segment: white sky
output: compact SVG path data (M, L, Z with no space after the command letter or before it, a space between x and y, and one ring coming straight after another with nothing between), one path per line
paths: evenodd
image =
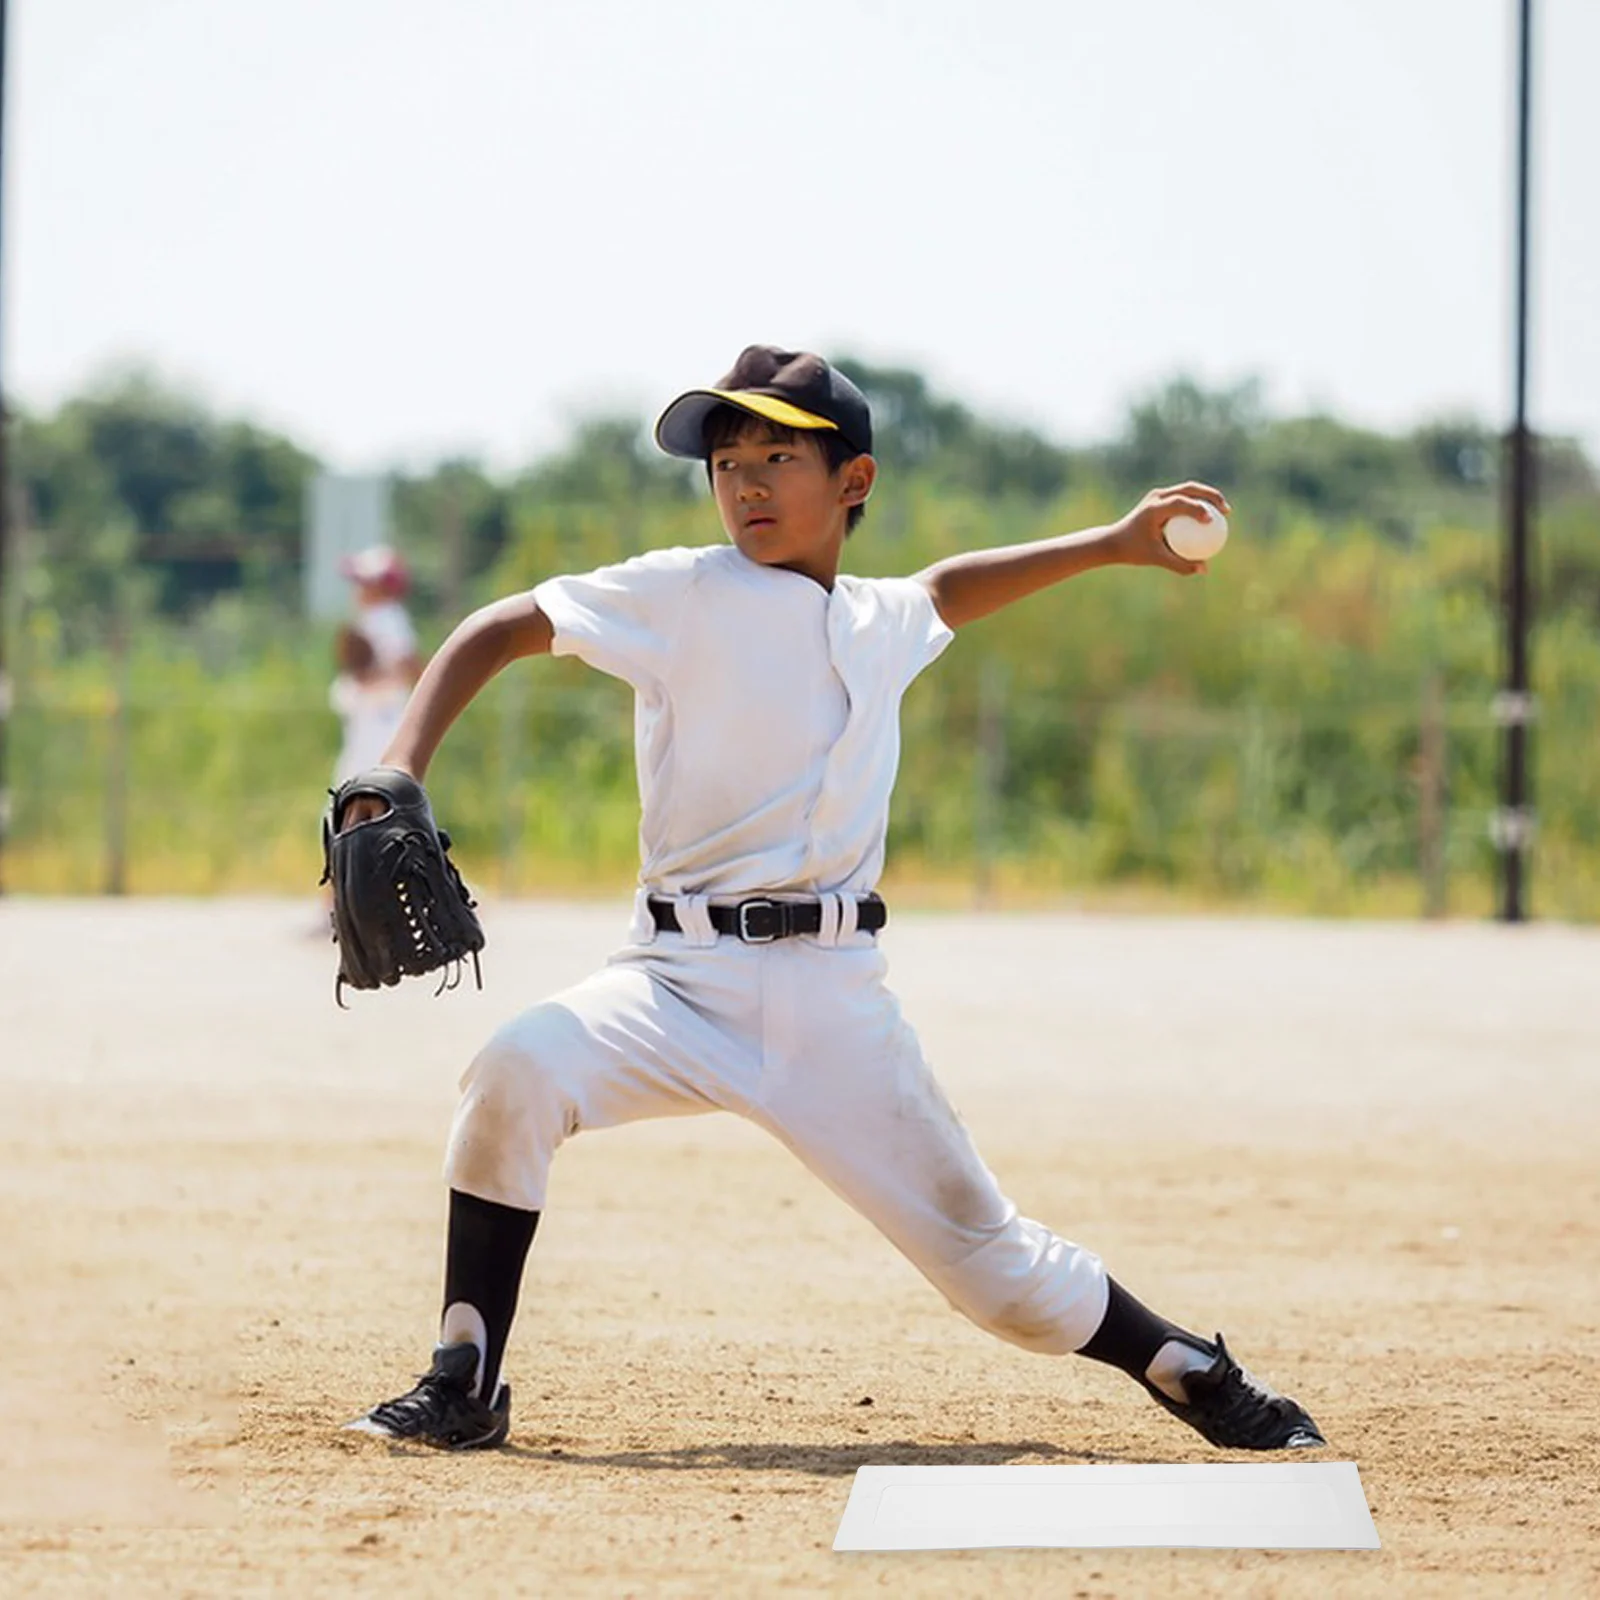
M1215 383L1260 374L1276 407L1316 404L1385 427L1460 408L1502 424L1510 414L1514 0L818 0L791 6L741 0L12 0L6 237L6 385L24 404L49 407L118 358L144 358L224 408L252 413L352 471L468 450L505 467L560 441L572 416L611 405L651 413L680 389L715 379L745 342L773 342L913 365L976 408L1079 442L1111 433L1131 396L1182 369ZM1533 421L1600 447L1600 2L1540 0Z

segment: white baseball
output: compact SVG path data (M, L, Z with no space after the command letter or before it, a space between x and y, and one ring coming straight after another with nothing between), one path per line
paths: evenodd
M1215 508L1208 508L1204 519L1183 515L1175 516L1164 525L1164 536L1169 547L1180 557L1195 561L1208 559L1222 549L1228 539L1228 525L1226 517Z

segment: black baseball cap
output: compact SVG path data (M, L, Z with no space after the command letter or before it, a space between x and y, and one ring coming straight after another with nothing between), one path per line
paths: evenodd
M859 388L822 358L809 352L786 351L769 345L751 345L743 351L729 372L713 387L688 391L670 403L654 427L658 447L672 455L698 460L705 458L703 427L711 411L721 405L730 405L789 429L836 431L861 454L871 453L872 428L869 404Z

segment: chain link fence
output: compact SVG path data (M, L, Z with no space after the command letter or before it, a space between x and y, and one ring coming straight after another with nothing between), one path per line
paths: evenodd
M957 903L1000 904L1099 894L1312 911L1487 915L1497 866L1492 836L1499 733L1490 704L1451 701L1430 677L1409 702L1325 707L1303 716L1258 705L1215 709L1145 698L1088 707L1015 692L992 663L976 696L959 705L915 685L904 707L905 748L890 837L891 871ZM7 878L13 891L78 894L310 891L320 869L319 816L340 736L322 690L207 681L202 670L155 691L124 657L104 678L19 692L11 721L13 810ZM626 690L564 661L510 670L468 709L437 759L429 784L468 875L496 894L611 892L629 884L637 865L631 707ZM1599 793L1572 792L1571 774L1552 760L1541 790L1546 820L1534 853L1537 915L1600 917ZM1600 713L1570 706L1537 728L1535 752L1592 747Z

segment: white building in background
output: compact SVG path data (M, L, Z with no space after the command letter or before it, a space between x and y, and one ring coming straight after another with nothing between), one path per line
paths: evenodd
M314 619L334 619L345 614L349 604L349 586L340 569L341 560L361 550L391 543L390 480L384 475L349 475L321 472L307 486L303 533L304 602L307 615Z

